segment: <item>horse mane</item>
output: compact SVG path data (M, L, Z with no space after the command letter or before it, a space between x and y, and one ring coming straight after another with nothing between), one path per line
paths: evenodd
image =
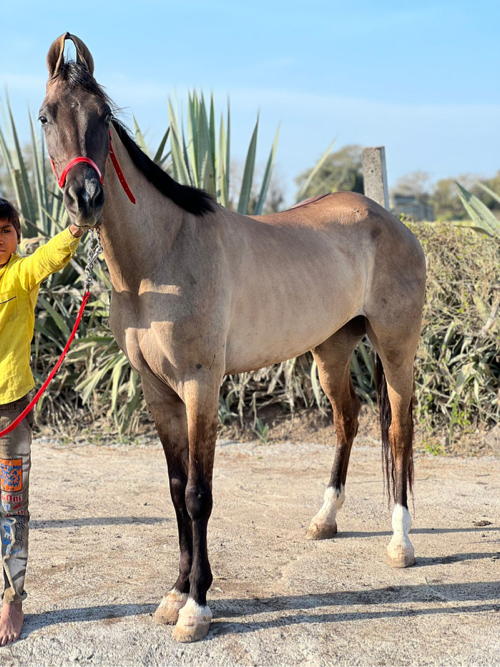
M184 210L198 216L215 211L214 201L210 195L203 190L190 186L180 184L170 176L145 154L129 134L124 126L114 118L112 124L137 169L163 194Z
M115 118L112 122L113 126L137 169L163 194L184 210L198 216L216 210L213 198L203 190L190 186L179 184L144 153L130 135L122 123ZM117 108L102 87L98 83L85 65L72 59L61 63L57 73L57 78L60 78L69 84L72 90L79 88L99 98L109 106L113 113L117 113Z
M97 82L86 66L82 63L71 60L61 62L55 78L59 78L68 83L72 91L80 88L97 97L109 105L113 112L117 110L116 106L109 97L102 87Z

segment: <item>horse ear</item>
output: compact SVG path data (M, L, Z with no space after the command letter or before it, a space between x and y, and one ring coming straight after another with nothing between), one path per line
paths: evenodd
M65 33L55 40L52 44L48 52L47 57L47 66L49 73L50 78L54 78L57 74L58 70L63 59L64 51L65 41L69 33Z
M86 66L92 76L94 69L94 60L87 46L77 37L67 32L54 41L49 50L47 57L47 65L50 78L57 76L58 70L63 61L65 42L68 38L74 43L77 56L77 61Z
M86 66L89 71L91 75L93 75L94 69L94 61L92 56L88 48L84 43L84 42L77 37L67 32L66 38L72 40L75 46L77 54L77 62L80 62Z

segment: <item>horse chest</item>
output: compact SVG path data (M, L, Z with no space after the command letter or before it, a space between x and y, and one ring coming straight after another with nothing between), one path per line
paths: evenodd
M209 336L193 310L183 305L180 299L174 305L168 302L167 296L160 311L156 308L148 306L147 299L141 301L142 297L131 302L130 296L114 295L110 311L110 328L120 347L127 357L132 367L141 375L152 375L171 386L177 386L192 370L198 363L206 367L208 361L213 362L213 325Z

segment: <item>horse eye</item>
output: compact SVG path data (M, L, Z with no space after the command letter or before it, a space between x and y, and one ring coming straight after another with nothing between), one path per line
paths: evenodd
M45 125L48 121L46 117L44 116L40 116L39 118L39 122L40 121L42 125Z
M104 119L106 124L110 124L113 118L113 114L112 113L108 113L105 117L105 119Z

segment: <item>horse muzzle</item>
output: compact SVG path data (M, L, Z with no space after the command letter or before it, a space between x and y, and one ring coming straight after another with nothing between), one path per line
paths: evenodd
M104 190L98 178L92 177L84 179L83 183L78 183L79 179L75 179L68 183L64 191L64 203L72 223L80 227L93 228L100 222L105 199Z

